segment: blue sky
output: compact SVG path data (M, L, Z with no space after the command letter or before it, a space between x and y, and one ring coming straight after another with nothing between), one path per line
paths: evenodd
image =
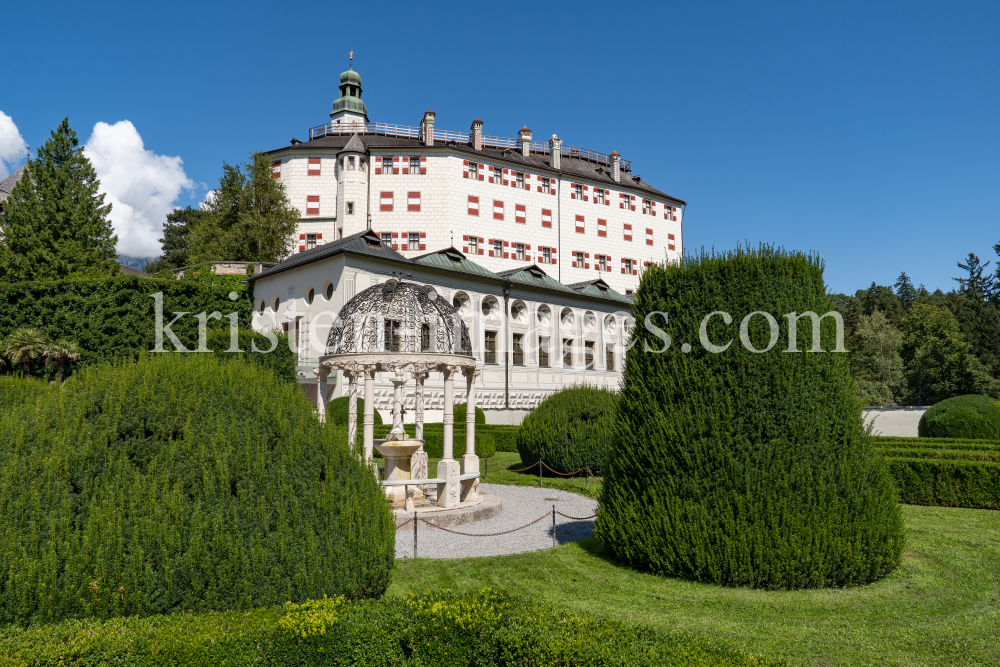
M371 120L417 125L424 109L434 109L439 127L465 131L474 117L483 118L485 133L512 136L525 123L538 139L556 133L567 143L622 154L645 181L689 202L685 226L686 250L765 242L821 253L831 290L852 292L874 281L890 285L903 269L919 284L951 290L957 263L970 251L997 262L992 246L1000 241L1000 3L585 3L370 3L355 5L295 2L177 2L167 3L12 3L3 10L5 66L0 89L0 107L33 150L66 115L103 165L121 203L139 219L165 207L199 202L220 176L222 161L242 161L253 149L275 149L327 120L337 81L353 48ZM15 156L6 166L9 171L24 161ZM155 204L138 201L147 191Z

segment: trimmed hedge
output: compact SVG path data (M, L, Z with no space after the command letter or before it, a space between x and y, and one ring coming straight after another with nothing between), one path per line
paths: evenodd
M834 353L834 322L824 320L819 342L825 353L812 353L812 329L807 318L797 326L796 353L789 353L787 313L826 313L834 310L825 288L819 257L764 247L685 257L677 264L650 265L641 278L632 311L638 324L626 360L618 408L617 434L603 479L595 534L617 559L639 569L703 582L774 589L857 585L882 579L899 564L904 544L904 530L896 487L883 456L876 452L864 428L846 353ZM743 334L742 320L764 310L775 320L776 333L763 315L752 316ZM645 322L654 325L677 344L672 348ZM709 345L698 343L703 320ZM730 314L731 325L721 315L707 316L719 311ZM725 350L710 352L707 345L723 346Z
M161 354L84 369L57 390L0 414L0 586L0 622L44 622L68 617L142 615L188 610L245 609L320 596L377 597L385 591L394 562L394 525L380 488L368 469L351 454L339 430L320 425L300 389L241 359L224 363L207 354Z
M109 664L118 667L216 667L258 664L273 665L387 667L399 666L482 667L522 665L561 667L569 665L640 667L671 665L678 667L732 667L777 665L782 663L750 656L685 635L671 634L617 621L556 611L513 598L499 590L485 589L477 594L440 593L353 603L331 598L244 613L181 614L148 618L72 621L56 625L0 629L0 651L9 665L20 667L104 667Z
M328 423L337 426L346 427L348 423L349 411L349 397L343 396L335 399L327 403L326 410ZM358 430L359 435L363 432L364 398L357 398ZM374 423L376 427L383 425L383 421L378 410L374 410ZM346 428L344 431L346 437Z
M172 325L171 329L189 350L198 346L198 322L193 315L203 312L237 313L240 328L251 328L252 300L243 282L230 280L207 281L148 278L121 275L113 278L73 278L59 281L0 283L0 339L21 327L33 327L52 340L65 338L76 342L83 350L80 360L69 365L68 370L118 358L135 359L141 352L153 349L155 338L155 301L151 294L163 292L164 325L169 324L176 312L189 312ZM46 369L42 358L32 361L32 373L54 379L54 368ZM174 348L165 336L164 347L168 351ZM236 292L236 301L229 299L231 292Z
M516 443L523 465L528 466L536 464L540 459L551 468L562 473L572 473L589 466L592 474L599 474L604 468L614 434L617 398L615 393L607 389L588 386L579 386L565 389L549 395L525 417L517 432Z
M491 456L497 451L516 451L516 449L503 449L502 446L511 447L517 427L502 425L476 425L476 452L479 457ZM424 449L430 458L441 458L443 454L443 424L439 423L424 424ZM453 452L457 457L465 453L466 428L456 425L453 430ZM384 438L392 428L390 424L376 426L374 430L374 438L379 439ZM481 437L488 434L492 438L494 451L488 454L480 453L488 451L481 442ZM411 437L415 437L415 428L413 424L404 425L404 429Z
M237 333L238 347L243 352L229 352L232 343L230 330L226 329L212 329L208 331L206 347L213 351L219 361L230 361L236 359L243 359L266 369L287 382L297 382L297 356L289 347L289 335L279 332L271 332L276 342L272 342L266 334L240 328Z
M901 502L920 505L990 509L1000 509L1000 464L957 459L894 457L887 458L889 468L899 485Z
M467 415L467 403L456 403L453 408L454 420L454 424L465 424ZM477 406L475 409L475 423L477 427L481 426L486 424L485 417L485 412Z
M921 416L918 427L919 437L946 438L1000 439L1000 401L984 395L965 395L954 397L941 401L930 408Z

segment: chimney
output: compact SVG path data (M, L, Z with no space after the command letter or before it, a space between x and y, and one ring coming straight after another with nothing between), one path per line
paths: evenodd
M421 122L421 131L424 144L428 146L434 146L434 123L436 114L431 110L427 110Z
M532 135L530 130L525 125L518 133L519 139L521 143L521 152L524 157L529 157L529 143L531 140Z
M561 150L562 142L554 133L549 141L550 155L550 165L553 169L560 170L561 168Z
M610 154L611 159L612 177L615 182L620 182L621 174L621 170L620 155L615 151Z
M475 150L480 151L482 150L482 132L483 122L477 118L472 122L471 129L470 144Z

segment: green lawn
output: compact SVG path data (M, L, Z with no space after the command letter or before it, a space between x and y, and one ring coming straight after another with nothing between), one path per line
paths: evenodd
M638 573L619 566L602 555L593 540L517 556L432 561L424 559L398 561L390 596L437 589L470 590L493 584L568 609L641 623L672 631L684 631L764 657L780 657L804 665L1000 665L1000 511L903 506L909 540L900 568L888 579L873 585L855 588L780 592L725 588Z
M481 480L499 484L539 487L539 479L537 466L522 472L514 472L510 470L525 468L517 452L498 452L488 459L488 474L482 475ZM597 478L591 477L588 482L585 477L561 477L543 469L542 485L546 488L550 488L568 491L596 499L601 483ZM432 473L436 470L436 459L431 461L429 468ZM485 459L481 463L481 472L486 473L487 469Z

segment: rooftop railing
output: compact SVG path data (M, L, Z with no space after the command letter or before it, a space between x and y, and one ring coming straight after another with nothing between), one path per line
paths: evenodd
M309 140L331 135L372 134L376 135L422 139L423 134L420 127L381 123L327 123L309 129ZM611 167L611 159L609 155L581 147L562 145L560 155L586 160ZM472 140L470 132L456 132L434 128L434 141L470 144ZM521 144L519 139L495 136L482 135L483 146L520 150ZM531 152L548 154L550 150L547 142L530 141L528 147ZM621 158L620 164L623 171L631 172L631 162Z

